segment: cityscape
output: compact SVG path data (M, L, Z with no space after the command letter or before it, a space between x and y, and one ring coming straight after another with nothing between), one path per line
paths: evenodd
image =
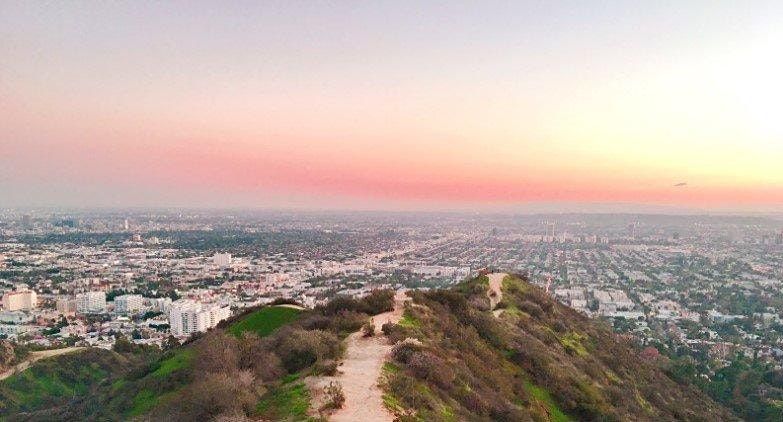
M110 349L120 334L136 343L161 346L172 336L182 342L195 332L204 332L241 310L287 298L312 308L339 294L360 297L376 289L426 289L452 286L490 267L525 275L559 301L591 317L606 320L617 332L674 354L704 353L720 366L737 353L766 360L783 369L783 219L772 217L561 214L557 215L494 215L390 213L306 213L254 212L218 214L202 211L73 212L61 211L6 211L0 220L0 276L3 292L0 334L14 341L43 347L85 345Z

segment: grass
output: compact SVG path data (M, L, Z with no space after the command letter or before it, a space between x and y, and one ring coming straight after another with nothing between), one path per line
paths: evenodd
M383 394L382 399L385 407L391 411L396 414L404 411L404 407L399 400L390 394L386 393L388 394Z
M411 315L407 309L398 323L399 326L406 328L411 328L413 329L421 327L421 322Z
M171 391L161 394L146 389L142 389L134 396L133 403L133 407L127 411L126 416L131 417L139 416L145 414L162 402L176 395L179 390Z
M586 337L575 332L571 332L566 334L559 338L560 342L567 352L573 355L580 356L586 356L588 353L582 342L584 341Z
M307 413L310 406L310 394L308 389L304 383L299 382L295 383L285 384L271 390L261 398L256 408L257 413L264 418L275 420L309 420Z
M53 371L48 368L34 367L12 376L2 382L2 386L21 408L31 409L41 404L44 399L54 397L71 397L84 395L89 391L89 386L102 380L107 376L107 372L96 364L82 366L78 368L71 368L75 371L65 376L60 376L57 371Z
M301 314L301 310L288 307L278 306L273 306L260 309L256 311L239 321L230 326L228 330L230 333L238 337L244 332L254 332L260 337L266 336L272 333L280 327L296 320Z
M501 290L504 292L513 293L519 292L520 293L524 293L529 289L521 280L516 277L508 275L503 278L501 286Z
M133 407L128 411L128 416L137 416L145 413L157 405L158 401L158 397L155 393L151 391L146 389L141 389L136 395L133 399Z
M384 373L393 374L397 374L400 370L399 366L391 362L385 362L382 369Z
M530 394L537 400L543 403L548 407L551 420L555 422L569 422L573 420L561 410L555 402L548 391L527 381L525 383L525 387Z
M150 374L154 377L159 378L166 377L175 371L189 366L196 352L191 348L184 348L176 351L174 355L162 361L157 369Z

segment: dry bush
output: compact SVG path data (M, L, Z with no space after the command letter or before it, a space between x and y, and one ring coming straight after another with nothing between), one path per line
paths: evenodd
M323 330L329 330L332 325L332 318L317 314L312 314L300 319L299 324L302 328L310 330L318 329Z
M242 369L248 369L252 371L257 378L263 381L272 381L277 379L284 375L287 371L283 367L281 359L275 353L270 350L271 346L269 342L259 338L255 333L246 332L238 341L239 361L239 367Z
M341 384L338 382L330 381L329 385L324 387L324 394L326 398L326 402L322 405L320 409L321 411L334 409L338 409L342 408L344 404L346 399Z
M544 315L544 310L537 303L527 300L523 300L519 305L519 309L538 319L542 318Z
M196 348L198 358L195 361L195 368L197 372L212 373L228 373L236 371L239 367L240 363L240 357L238 341L235 337L226 334L222 332L211 332L198 342Z
M366 296L360 299L361 306L361 311L369 314L370 315L376 315L381 313L394 311L394 298L395 294L393 290L386 289L384 290L375 290Z
M387 322L383 324L382 323L381 329L382 333L386 336L390 336L395 328L396 324L395 324L391 322Z
M455 387L453 384L455 376L454 372L448 363L439 357L427 352L414 352L408 359L407 367L415 377L432 383L444 390L448 391Z
M389 344L395 344L401 341L410 336L409 330L396 324L388 322L382 325L381 330L388 339Z
M392 358L396 361L402 363L407 364L412 356L416 353L421 351L423 347L419 341L414 339L408 338L397 344L393 346L391 354Z
M162 409L164 415L173 420L208 420L224 415L246 415L252 413L257 399L252 392L252 376L243 376L236 372L231 374L208 374L201 377L183 390L179 400L173 401Z
M332 359L325 359L316 363L313 369L313 375L324 376L332 376L336 375L337 371L338 365L337 361Z
M369 320L362 325L362 333L363 337L370 337L374 336L375 332L375 326L372 320Z
M293 373L310 366L320 360L327 359L335 359L339 357L341 350L340 340L333 334L329 332L321 330L305 330L297 328L281 331L275 346L275 351L277 355L281 357L284 366L289 373Z
M345 334L352 333L360 329L367 319L367 314L352 311L343 310L331 317L331 323L330 330L339 334Z

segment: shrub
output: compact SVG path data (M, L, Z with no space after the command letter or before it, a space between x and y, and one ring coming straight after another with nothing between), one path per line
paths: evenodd
M238 342L236 338L225 334L221 332L213 332L208 334L200 341L196 344L197 358L195 361L197 371L208 373L229 373L239 369L240 360Z
M388 382L388 390L391 395L396 398L409 407L415 409L423 408L427 403L427 398L418 390L416 381L403 373L392 374Z
M397 343L392 349L391 355L394 360L398 362L407 364L412 356L423 349L423 347L419 341L411 338L407 338L401 342Z
M340 353L340 340L332 333L320 330L306 330L296 328L280 332L278 344L275 345L275 352L282 359L283 365L290 374L310 366L319 360L326 359L334 359L338 357Z
M251 412L256 401L251 391L252 378L240 373L235 372L230 374L209 374L202 377L184 389L179 399L161 409L161 417L170 418L174 420L209 420L220 415L231 414L246 414Z
M349 311L358 312L361 307L357 300L345 295L337 295L321 308L322 314L327 316L336 315L341 312Z
M407 365L413 375L420 379L428 381L447 391L453 389L454 372L449 366L447 362L437 356L427 352L414 352L409 356Z
M329 330L332 325L332 319L328 317L321 315L313 314L305 318L300 321L300 325L304 328L310 330L318 329L323 330Z
M391 312L394 308L394 291L389 289L383 290L375 290L360 300L362 311L371 315L376 315L385 312Z
M338 409L342 408L346 400L341 384L338 382L331 381L324 389L324 393L327 399L323 406L319 410Z
M375 332L375 326L371 319L370 321L365 322L362 327L362 333L363 337L370 337L374 336Z
M403 340L408 337L408 330L398 324L389 322L384 324L381 328L381 330L387 337L389 344L395 344Z
M330 330L338 334L343 334L352 333L360 329L367 319L367 315L363 313L359 313L354 311L348 311L344 310L331 317L331 325Z
M325 359L325 360L317 362L313 370L313 375L322 376L332 376L336 375L337 371L338 365L337 361L332 359Z
M544 311L538 304L528 300L525 300L520 303L519 308L523 311L527 313L536 318L540 318L544 315Z
M381 326L381 330L384 335L389 336L391 335L394 329L396 324L395 324L391 322L386 322Z

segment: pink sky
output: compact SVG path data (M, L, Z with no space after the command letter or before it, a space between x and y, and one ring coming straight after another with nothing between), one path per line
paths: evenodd
M249 4L218 10L205 5L170 4L141 7L129 2L85 8L19 2L9 5L0 18L0 205L235 206L281 206L418 209L503 207L535 203L638 203L709 209L783 210L783 121L780 117L783 31L770 16L783 10L774 1L749 10L725 4L664 5L607 9L533 3L479 8L469 4L417 7L415 3L271 6L261 9Z

